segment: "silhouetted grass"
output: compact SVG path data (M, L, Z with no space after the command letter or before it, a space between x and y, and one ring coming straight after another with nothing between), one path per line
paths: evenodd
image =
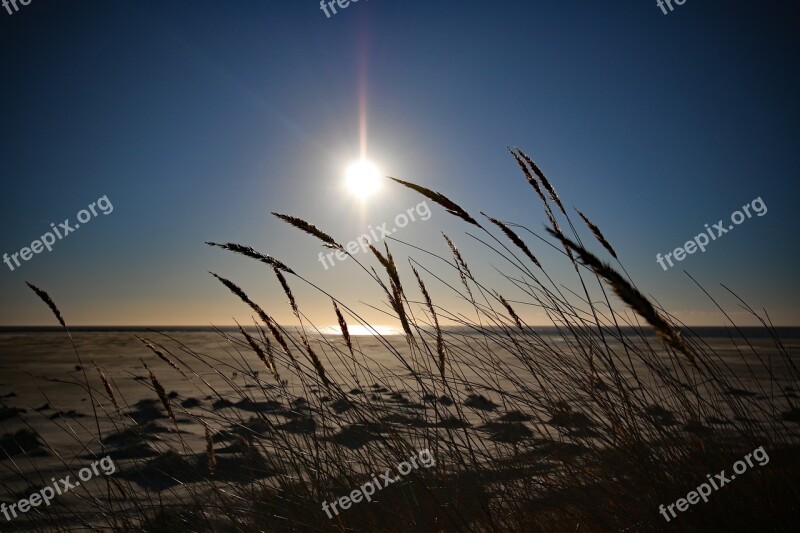
M175 425L166 429L151 425L162 416L157 403L127 404L98 367L101 382L89 387L105 391L113 404L96 403L129 451L140 453L113 481L113 490L82 496L94 510L90 520L57 505L26 518L26 528L47 530L79 522L118 530L169 531L607 531L707 530L790 531L799 517L797 408L791 396L774 394L788 385L796 391L799 373L791 355L767 320L751 310L773 335L776 357L765 357L745 339L738 355L747 372L735 373L727 359L642 293L631 279L588 250L554 188L531 158L519 150L511 152L542 203L551 237L542 236L521 225L486 216L501 232L496 237L447 196L407 181L395 181L429 198L482 234L467 235L487 251L471 261L499 263L508 269L502 291L477 280L454 241L445 235L447 249L425 255L460 279L460 287L409 256L421 300L403 287L397 250L370 248L389 280L388 287L375 270L350 256L383 291L405 335L401 342L375 335L397 364L386 364L365 353L349 334L352 324L370 327L348 304L355 295L337 297L270 256L238 244L214 245L267 264L273 270L301 327L282 328L234 282L213 274L258 315L265 329L218 334L232 348L230 359L213 358L171 341L157 344L141 339L170 368L212 400L179 403L167 397L164 387L149 367L151 390ZM658 513L659 504L669 504L758 446L765 447L771 462L755 468L667 524ZM423 447L433 451L436 467L414 470L397 483L329 519L320 504L346 495L376 474L392 469ZM284 274L331 299L342 338L324 336L305 318ZM553 281L539 262L544 255L522 239L526 234L561 252L559 269L575 273L574 288ZM333 237L298 217L275 215L333 248L342 249ZM523 320L522 305L545 313L558 335L548 335ZM602 249L618 260L617 253L598 227L577 211ZM453 293L464 302L462 310L437 306L437 291ZM181 434L192 422L203 431L193 442ZM52 300L40 289L34 288L66 327ZM256 368L268 369L267 380Z

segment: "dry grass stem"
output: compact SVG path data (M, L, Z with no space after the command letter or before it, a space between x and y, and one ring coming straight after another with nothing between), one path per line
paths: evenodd
M32 289L43 302L48 305L52 312L55 316L62 327L66 329L66 325L61 313L55 303L46 291L34 285L29 282L26 282L27 286Z
M268 255L257 252L251 247L246 246L234 243L226 243L222 244L211 242L206 242L208 245L220 248L237 253L264 263L276 269L278 269L294 275L294 272L282 262Z
M447 210L451 214L458 217L467 222L478 227L482 226L463 209L444 195L419 185L396 178L390 177L392 180L418 192L441 206Z
M618 259L616 252L610 244L606 239L600 230L599 227L594 224L579 210L575 209L576 211L595 237L601 244L610 254L614 259Z
M314 225L307 222L299 218L274 212L272 214L291 225L305 232L322 240L326 246L340 250L344 250L345 249L330 236L320 230Z

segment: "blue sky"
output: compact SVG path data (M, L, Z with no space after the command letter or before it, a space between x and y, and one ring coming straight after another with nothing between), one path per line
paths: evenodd
M798 325L797 164L799 110L797 7L784 3L688 1L666 16L653 2L360 0L328 19L313 0L209 2L34 1L11 15L0 9L3 81L0 87L2 186L0 253L12 254L105 194L114 206L112 214L101 215L13 271L0 263L0 325L52 324L52 318L25 286L26 279L50 291L71 324L225 324L249 318L248 310L206 272L210 270L233 279L282 322L294 320L269 269L202 244L207 240L245 243L274 256L348 301L381 306L382 295L350 260L326 271L317 261L318 243L269 215L274 210L308 219L344 243L417 204L421 197L389 183L363 206L342 187L344 167L359 156L361 107L366 110L368 156L386 173L444 192L476 216L480 210L541 232L546 218L505 147L519 145L537 160L569 207L579 208L601 227L639 287L691 324L720 324L724 320L681 270L685 268L728 306L736 303L718 285L727 284L757 309L766 308L777 324ZM443 255L446 250L439 231L446 231L489 284L505 287L491 266L505 266L464 233L468 228L429 202L434 215L397 231L396 237ZM759 196L769 213L751 219L665 273L655 260ZM334 322L328 301L290 279L308 316L321 324ZM531 238L531 247L574 288L568 271L545 246ZM459 303L437 287L434 298L457 311ZM379 322L385 317L364 307L365 315Z

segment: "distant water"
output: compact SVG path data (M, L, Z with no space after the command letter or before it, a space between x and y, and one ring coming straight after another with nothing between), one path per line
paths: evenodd
M707 339L740 339L744 337L751 339L760 339L771 338L775 332L783 340L800 339L800 327L778 327L773 331L763 327L742 327L738 328L719 326L700 326L682 329L687 336L694 336ZM221 326L216 328L208 326L79 326L70 328L70 332L81 333L101 332L106 333L133 333L152 332L175 333L213 333L217 330L229 333L238 331L238 326ZM0 326L0 334L7 333L31 333L46 332L55 333L64 331L61 327L45 326ZM552 326L533 326L529 329L543 336L560 336L567 330L559 330ZM446 326L442 328L449 332L465 334L470 332L471 328L459 326ZM634 333L637 329L623 326L620 330L625 334ZM324 331L338 331L338 326L327 326L319 328ZM656 336L650 328L641 328L647 336ZM393 328L394 334L399 335L403 334L400 329ZM391 337L392 333L385 334L384 330L390 328L381 328L381 334ZM257 329L252 326L246 326L244 330L253 331ZM297 331L297 327L287 327L287 331ZM608 332L615 332L615 328L603 328ZM486 330L499 330L500 328L487 327Z

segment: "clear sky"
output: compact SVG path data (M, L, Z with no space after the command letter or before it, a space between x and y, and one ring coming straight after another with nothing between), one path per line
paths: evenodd
M684 267L727 305L734 305L718 285L724 282L756 308L767 308L777 324L800 324L797 233L799 110L797 3L780 2L689 0L665 16L653 0L527 0L523 1L361 0L327 18L315 0L147 1L34 0L11 15L0 7L0 147L2 182L0 253L14 254L56 225L105 195L113 207L13 270L0 263L0 325L53 324L52 316L23 283L28 280L48 290L72 325L148 325L225 324L249 318L249 310L206 272L210 270L233 279L282 322L294 322L273 273L264 266L203 244L207 240L247 244L273 255L345 300L380 306L383 296L349 260L325 270L318 261L319 243L269 215L273 210L306 218L345 243L417 205L421 196L388 183L363 205L343 187L345 166L359 157L364 137L368 157L386 174L414 181L446 194L476 216L480 210L541 232L545 220L537 199L504 149L517 144L534 157L568 205L580 208L601 227L639 287L691 324L719 324L724 321L682 271ZM505 266L464 234L468 228L429 201L432 216L399 230L394 236L443 255L446 251L440 229L452 236L478 274L502 287L491 266ZM759 196L769 212L750 219L666 272L656 262L656 253L667 253ZM319 324L335 323L329 302L289 278L306 313ZM549 263L556 256L532 238L529 245ZM458 306L438 286L431 292L444 305ZM364 312L380 323L382 314Z

